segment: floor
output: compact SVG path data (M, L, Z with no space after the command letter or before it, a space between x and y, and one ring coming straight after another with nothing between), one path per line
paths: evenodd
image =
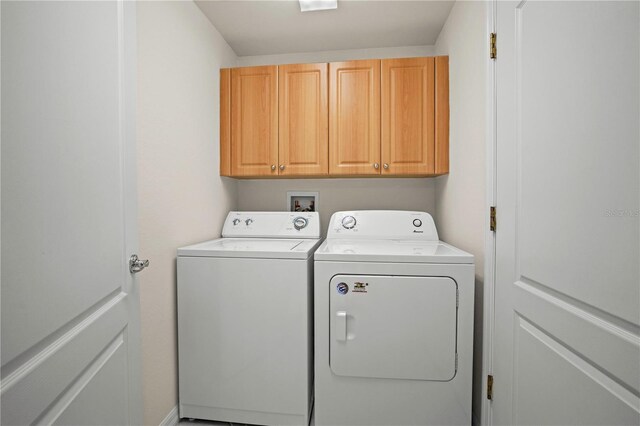
M222 422L214 421L196 420L180 419L178 426L256 426L254 425L248 425L240 423ZM309 426L315 426L315 422L313 412L312 412Z

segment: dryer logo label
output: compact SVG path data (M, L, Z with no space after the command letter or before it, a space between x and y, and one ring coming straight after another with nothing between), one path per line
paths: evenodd
M356 293L367 293L367 289L368 283L359 282L355 282L354 285L353 292Z
M336 286L336 288L338 293L342 295L344 295L348 293L349 289L348 285L346 283L342 282Z

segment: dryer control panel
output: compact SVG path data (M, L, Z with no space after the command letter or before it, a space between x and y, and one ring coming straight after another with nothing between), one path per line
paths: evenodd
M355 238L385 240L394 240L398 239L405 240L438 241L437 231L431 215L425 212L402 211L364 210L362 211L347 211L337 212L332 215L327 235L327 239L336 239L340 238L351 239Z
M318 212L243 212L233 211L228 214L223 227L222 236L227 238L232 237L285 238L320 238L320 221Z

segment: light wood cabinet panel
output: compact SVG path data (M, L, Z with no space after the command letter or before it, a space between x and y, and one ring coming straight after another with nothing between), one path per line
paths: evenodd
M440 56L435 58L435 83L436 87L435 100L435 174L445 174L449 172L449 60L448 56Z
M221 69L220 72L220 176L231 176L231 69Z
M302 64L278 66L279 94L278 100L279 116L279 135L278 140L279 174L284 176L299 175L326 175L328 171L328 79L327 74L328 64Z
M427 58L415 58L382 60L382 93L381 97L382 111L382 175L426 175L435 173L435 61L433 57Z
M329 112L329 175L380 175L380 60L368 60L333 63L329 64Z
M273 176L278 174L278 129L277 66L261 66L259 67L233 68L231 74L231 172L233 176Z

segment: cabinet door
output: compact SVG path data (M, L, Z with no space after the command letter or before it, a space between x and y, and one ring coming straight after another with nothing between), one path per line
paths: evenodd
M380 60L367 60L333 63L329 64L330 80L329 84L330 100L329 133L329 174L334 175L376 175L380 173Z
M231 176L231 121L230 117L231 113L231 69L220 69L220 155L220 163L219 167L221 176Z
M382 152L382 175L434 174L435 168L435 62L433 57L427 58L415 58L382 60Z
M301 64L278 66L279 90L279 175L326 175L328 171L328 87L327 72L328 64Z
M236 68L232 70L231 83L231 175L236 176L264 176L277 175L278 148L277 95L277 66L261 66L257 67Z

